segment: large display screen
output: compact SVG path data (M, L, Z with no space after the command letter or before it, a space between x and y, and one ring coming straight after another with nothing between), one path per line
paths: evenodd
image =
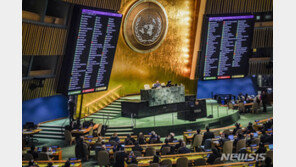
M120 14L108 11L95 9L79 6L74 6L73 12L65 57L64 58L59 81L58 91L68 95L72 95L107 90L117 44L122 18L122 14Z
M248 64L249 58L252 53L251 47L253 34L254 24L254 15L211 15L206 15L204 22L204 31L201 56L200 73L200 79L205 80L225 79L236 78L241 78L246 76L248 72L249 62Z

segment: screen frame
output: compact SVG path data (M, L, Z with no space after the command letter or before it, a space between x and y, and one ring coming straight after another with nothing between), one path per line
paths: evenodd
M248 75L249 67L249 61L247 63L247 68L245 68L244 74L240 74L243 75L244 75L244 77L232 78L233 77L228 78L224 78L218 79L218 77L217 77L214 79L209 79L205 80L203 75L204 71L206 50L207 37L207 33L209 18L212 17L218 17L237 16L245 16L252 15L254 16L253 19L248 19L253 21L252 22L251 25L252 29L250 33L250 43L248 48L249 48L248 52L250 53L248 57L247 56L248 59L251 57L252 53L252 46L254 30L255 20L255 14L251 13L233 13L229 14L225 13L223 14L205 14L203 18L203 23L202 27L201 40L200 49L201 47L200 53L198 67L199 65L198 79L205 81L210 80L214 80L233 79L244 78Z
M78 95L91 93L104 91L108 90L108 88L112 71L113 67L113 64L116 52L116 48L115 47L115 52L113 57L113 61L112 61L108 84L106 85L106 89L97 90L94 87L94 91L90 92L83 92L83 88L82 88L80 93L74 94L69 94L69 86L71 75L71 70L72 72L74 58L75 50L77 42L77 35L70 35L73 34L78 34L80 22L80 20L82 13L82 9L93 10L104 12L107 12L117 14L121 14L121 21L119 27L119 31L118 33L116 47L117 47L118 40L120 35L120 32L122 25L123 14L116 12L118 11L99 8L91 7L82 5L78 5L74 4L72 9L70 18L68 22L68 31L67 35L66 44L64 48L65 50L65 54L63 55L62 64L61 68L60 68L58 80L57 93L61 93L65 95L66 96Z

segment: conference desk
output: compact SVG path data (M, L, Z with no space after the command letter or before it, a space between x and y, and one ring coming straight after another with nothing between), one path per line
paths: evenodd
M98 137L89 136L85 136L85 140L90 140L94 141L98 140ZM128 137L126 136L118 136L119 140L120 138L120 143L124 143L126 138ZM103 142L108 143L111 137L101 137L103 141ZM131 138L135 138L133 139L137 140L138 136L136 135L132 135ZM143 136L147 139L146 142L150 137L152 135L145 135Z
M31 130L27 129L23 129L22 134L25 139L25 141L29 143L30 142L32 141L33 143L33 135L38 133L43 130L41 129L35 129Z
M210 154L213 152L195 152L193 153L182 154L164 155L160 156L160 161L167 159L170 159L172 162L172 164L176 164L178 158L185 157L187 158L189 163L191 163L195 160L201 158L206 158L208 154ZM153 156L149 156L145 157L137 157L138 165L139 166L150 166L150 161L153 161Z
M70 132L74 135L84 135L88 133L89 133L89 132L91 129L96 130L99 126L99 124L95 124L94 126L89 126L88 128L76 129L75 129Z
M54 159L52 160L62 160L62 149L59 147L55 148L51 147L52 150L49 154L50 157ZM24 149L25 151L29 151L32 149L29 147L25 147ZM37 149L38 151L38 148Z
M65 164L66 160L53 160L51 161L33 161L40 167L47 167L49 162L52 162L53 163L53 167L61 167ZM71 167L82 167L82 165L81 160L72 160L74 161L70 161L71 165ZM29 161L22 161L22 166L28 166Z

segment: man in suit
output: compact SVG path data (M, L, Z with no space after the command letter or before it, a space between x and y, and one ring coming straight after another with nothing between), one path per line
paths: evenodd
M38 158L38 153L35 149L35 146L33 145L32 144L31 149L31 150L27 152L31 154L32 154L33 158L36 159Z
M178 153L181 154L190 153L191 152L190 149L187 148L185 142L182 142L181 146L178 150Z
M120 147L120 150L114 153L116 154L116 155L114 167L122 167L124 166L124 162L128 157L128 155L124 152L124 148L122 147Z
M206 139L210 139L215 138L214 133L210 131L209 127L206 127L206 132L204 133L203 140L203 144Z

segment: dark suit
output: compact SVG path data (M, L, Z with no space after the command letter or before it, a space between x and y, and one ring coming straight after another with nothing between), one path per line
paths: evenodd
M210 139L215 138L214 133L212 132L205 132L203 138L203 143L206 139Z
M116 155L114 167L123 167L124 166L124 162L125 158L127 158L128 157L126 153L123 151L119 151L115 153Z
M190 149L189 149L186 147L182 147L178 149L178 153L181 154L190 153L191 152Z

